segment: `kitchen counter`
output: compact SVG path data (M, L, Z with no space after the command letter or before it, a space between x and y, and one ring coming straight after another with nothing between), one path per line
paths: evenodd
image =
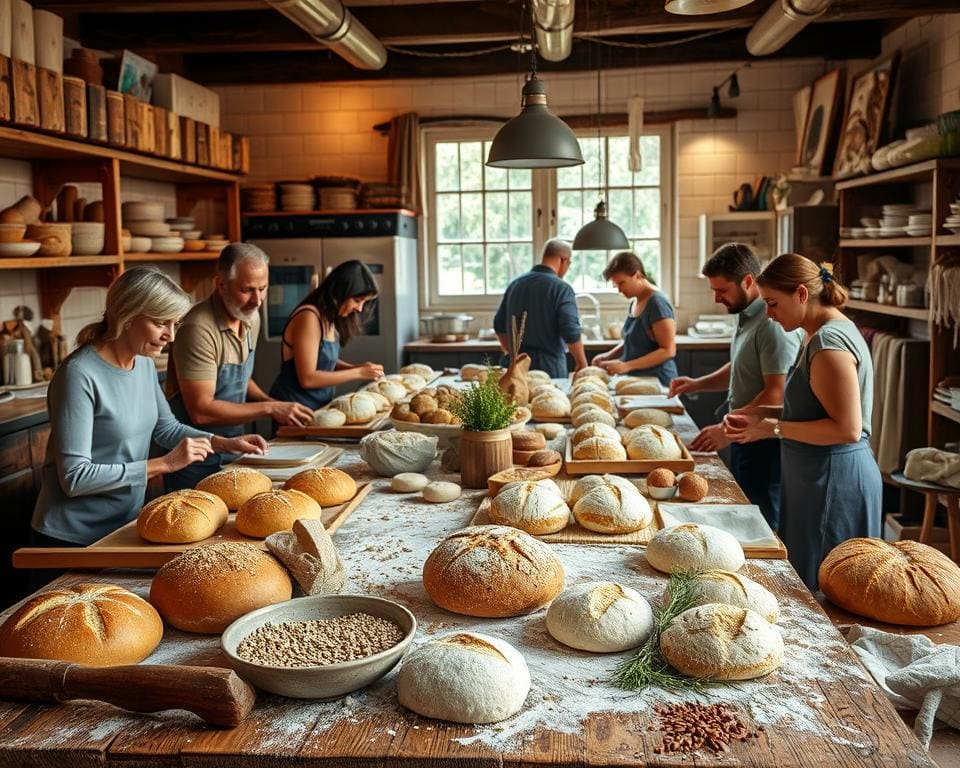
M497 352L501 349L497 340L490 340L470 339L464 342L433 342L428 338L421 338L408 343L404 347L404 352L442 352L446 351L457 352ZM678 349L709 349L714 350L729 349L731 339L705 339L697 338L684 334L676 335L676 342ZM585 349L591 352L597 353L611 349L621 340L591 340L584 340Z
M16 398L11 401L0 404L0 437L7 435L14 432L48 422L46 397L38 397L36 398Z

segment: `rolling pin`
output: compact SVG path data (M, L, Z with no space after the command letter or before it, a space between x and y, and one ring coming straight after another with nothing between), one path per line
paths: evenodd
M237 726L254 707L256 691L232 670L214 667L171 665L134 665L110 667L92 667L68 662L0 657L0 698L23 701L62 703L74 699L84 699L102 701L134 712L155 712L171 709L180 709L192 712L210 724L232 727Z

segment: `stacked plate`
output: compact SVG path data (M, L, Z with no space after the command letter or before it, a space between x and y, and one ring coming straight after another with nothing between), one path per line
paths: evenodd
M167 224L168 224L170 229L176 232L181 232L194 230L195 226L195 219L192 217L177 217L165 219Z
M214 236L206 241L206 250L219 252L229 244L229 241L221 236Z
M319 190L319 204L321 210L353 210L357 208L357 190L351 187L324 187Z
M138 202L123 203L122 208L123 227L129 230L134 239L139 238L166 238L174 236L169 225L164 220L164 207L162 203L156 202ZM131 245L133 251L138 252L135 247Z
M241 187L241 203L243 211L248 212L272 212L276 210L276 192L274 184L270 183L262 184L246 184Z
M155 237L151 239L151 243L150 252L159 253L178 253L182 251L184 246L184 238L174 235L169 236Z
M960 214L952 214L945 219L943 226L953 234L960 234Z
M280 191L280 210L285 211L309 211L315 209L315 195L312 183L294 182L279 182L278 186Z
M919 214L913 214L909 215L907 224L904 228L904 232L909 236L916 237L923 237L930 236L932 231L932 215L929 213L921 213Z

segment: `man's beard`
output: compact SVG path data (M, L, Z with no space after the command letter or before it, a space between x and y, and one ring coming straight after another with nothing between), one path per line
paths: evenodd
M735 303L731 305L721 302L726 307L728 314L738 314L745 310L751 303L746 291L742 288L738 288L738 294Z
M222 296L224 306L231 318L246 323L250 323L256 316L258 308L246 312L243 305L236 304L229 299L226 295Z

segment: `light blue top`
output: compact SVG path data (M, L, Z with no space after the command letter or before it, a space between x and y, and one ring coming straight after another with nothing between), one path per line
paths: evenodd
M632 303L624 323L622 332L623 344L621 360L626 361L637 359L657 350L660 346L654 334L653 325L661 320L675 318L674 308L667 297L660 290L654 290L637 318L632 315L634 304ZM671 358L656 366L629 371L629 375L638 376L656 376L662 384L668 385L678 374L675 358Z
M172 449L185 437L210 437L210 433L187 427L176 420L160 388L153 359L138 355L131 370L120 369L104 360L90 344L74 352L58 369L49 387L48 402L51 430L42 476L42 486L32 519L32 528L51 537L83 545L91 544L134 518L143 504L147 480L147 461L152 440L165 449Z
M803 337L803 331L785 332L780 324L766 316L766 304L759 296L737 315L737 328L731 343L731 369L729 391L730 409L743 408L765 388L764 376L775 375L786 375L796 359Z

